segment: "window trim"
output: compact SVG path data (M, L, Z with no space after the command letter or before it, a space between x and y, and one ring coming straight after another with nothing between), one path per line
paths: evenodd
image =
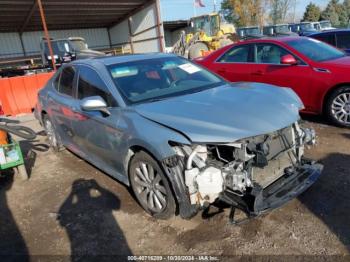
M110 109L113 108L119 108L120 106L117 100L104 80L101 76L99 72L95 70L96 69L90 66L91 65L80 64L78 67L77 77L76 82L75 98L76 99L79 101L81 101L78 96L79 86L80 72L82 67L86 67L86 68L90 69L95 72L100 79L104 85L106 89L112 97L116 105L117 106L111 107L106 107ZM106 91L101 90L104 92ZM108 102L106 101L105 101L106 103Z
M222 54L216 59L214 63L223 64L249 64L253 62L249 61L250 60L252 59L251 54L252 56L252 45L250 42L249 44L245 44L237 45L232 47ZM243 47L246 46L248 47L248 62L223 62L219 61L224 55L234 49Z
M75 81L77 77L77 68L73 65L68 65L61 67L62 69L59 73L59 78L58 89L57 89L54 87L53 87L56 93L64 97L69 98L75 99L74 94L74 92L76 81ZM60 92L60 86L62 74L65 69L69 67L74 69L74 77L72 83L72 95L70 95Z
M297 55L292 52L289 50L280 45L274 43L268 42L264 42L262 43L254 43L253 46L253 52L257 51L256 50L255 47L258 45L264 44L269 45L273 45L278 47L284 50L288 53L300 60L303 64L298 64L294 66L309 66L309 64L307 63ZM282 66L291 66L289 65L280 64L272 63L257 63L255 60L255 55L253 55L253 60L255 61L251 64L260 65L265 65Z

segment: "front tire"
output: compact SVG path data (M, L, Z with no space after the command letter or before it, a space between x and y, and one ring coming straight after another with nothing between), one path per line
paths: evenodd
M176 205L173 194L167 179L159 165L151 156L141 150L135 154L131 160L129 168L129 176L132 189L138 201L145 211L155 218L162 219L168 219L175 215Z
M326 113L329 119L336 125L343 127L350 127L350 87L348 86L344 86L335 90L330 96L327 102L326 107Z

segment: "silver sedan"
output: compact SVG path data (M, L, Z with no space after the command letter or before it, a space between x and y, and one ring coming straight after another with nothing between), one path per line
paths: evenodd
M35 114L45 128L51 147L56 150L67 148L116 179L131 187L141 206L154 217L164 219L179 213L183 218L190 218L200 210L222 200L234 208L242 209L250 217L280 206L306 190L320 175L322 166L304 158L304 144L314 144L315 138L314 131L299 126L299 110L304 107L297 95L290 89L255 83L229 83L203 68L177 56L165 54L150 54L100 58L78 61L62 66L40 92Z

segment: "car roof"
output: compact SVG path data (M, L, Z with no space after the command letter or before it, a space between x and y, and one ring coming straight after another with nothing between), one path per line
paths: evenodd
M159 58L165 58L176 57L178 56L174 54L160 53L146 53L144 54L129 54L125 55L109 56L105 56L99 57L80 60L73 61L71 64L85 64L90 65L96 63L98 63L103 64L107 66L115 64L145 60Z
M240 44L252 43L267 42L283 42L281 43L287 42L292 40L296 40L305 37L295 36L283 36L279 37L265 37L257 39L253 39L245 40L237 43Z
M331 30L326 30L321 32L315 33L309 36L319 35L328 34L326 33L330 33L334 32L332 33L343 32L349 32L350 34L350 29L329 29Z

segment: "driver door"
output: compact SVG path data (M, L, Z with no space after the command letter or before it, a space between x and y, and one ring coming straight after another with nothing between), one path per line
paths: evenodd
M120 111L117 106L117 102L109 91L107 86L95 70L87 66L79 66L76 97L77 97L74 109L76 116L72 124L74 135L73 139L79 154L90 161L95 165L108 173L118 175L123 169L123 164L119 153L121 140L123 133L122 129L118 129L118 123L120 116ZM81 109L81 100L93 96L99 96L104 99L111 114L108 115L98 111L85 111Z

